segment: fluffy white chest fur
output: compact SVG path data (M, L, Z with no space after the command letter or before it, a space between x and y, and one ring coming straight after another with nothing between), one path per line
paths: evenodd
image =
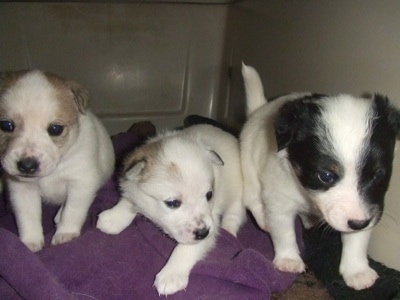
M178 242L167 263L157 275L154 284L160 294L168 295L183 289L187 286L190 272L194 265L205 256L213 246L220 226L235 236L245 217L242 201L242 177L240 164L238 140L231 135L215 127L208 125L196 125L180 131L169 132L151 140L130 154L125 161L123 174L120 182L122 197L117 205L99 215L97 227L106 233L117 234L129 225L138 212L145 215L155 223L166 233Z
M400 131L400 112L390 105L387 98L378 94L371 98L356 98L349 95L328 96L309 93L293 93L266 103L260 78L254 69L244 65L242 71L246 89L248 119L241 134L241 158L244 182L244 202L254 215L260 227L270 232L274 244L275 252L274 265L283 271L296 272L304 271L305 266L300 256L295 237L294 222L296 215L300 215L306 228L313 225L309 216L313 215L342 233L343 248L340 267L340 271L347 284L356 289L362 289L371 286L378 277L377 273L369 267L366 253L371 229L381 219L384 203L384 196L388 187L392 169L394 147Z

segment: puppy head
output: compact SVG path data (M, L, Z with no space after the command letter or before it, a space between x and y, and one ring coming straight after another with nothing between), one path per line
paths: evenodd
M373 226L381 219L384 203L384 197L389 185L391 175L395 144L400 132L400 112L390 105L388 99L380 95L375 95L372 99L356 98L346 95L331 97L319 95L312 95L286 103L281 109L275 123L275 130L279 154L288 159L298 180L299 184L303 186L310 199L323 215L328 224L337 230L345 232L369 228Z
M85 112L88 104L88 93L77 83L65 80L52 74L34 70L32 71L6 72L0 74L0 152L1 162L6 172L13 177L19 180L31 180L51 174L54 170L62 156L74 142L77 136L79 127L78 123L79 115Z
M213 164L224 164L216 152L202 148L196 143L176 137L168 137L161 140L149 143L136 150L126 159L124 173L120 182L123 196L129 199L133 199L140 212L157 224L161 229L179 243L186 244L192 244L202 240L216 231L218 220L214 220L212 214L214 190L214 177Z

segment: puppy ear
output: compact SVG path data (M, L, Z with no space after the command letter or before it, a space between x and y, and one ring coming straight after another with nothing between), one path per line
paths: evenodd
M83 114L85 114L89 104L89 94L88 90L83 87L79 84L73 81L67 81L66 83L68 87L71 91L74 97L74 100L77 106L79 111Z
M141 159L143 160L136 161L132 161L131 163L124 165L123 174L124 172L124 177L128 180L132 180L139 177L145 167L147 162L146 161L145 159Z
M152 141L154 142L149 142L135 149L129 154L126 157L124 161L123 166L122 174L126 179L131 180L140 177L142 180L146 171L146 174L157 159L159 153L162 148L161 141Z
M207 153L209 157L212 162L213 163L217 165L224 165L224 162L217 152L214 151L210 149L206 149Z
M293 143L305 139L308 135L309 129L314 125L316 117L320 111L320 107L314 100L321 98L324 95L314 95L308 96L285 103L281 108L274 123L278 152Z
M397 140L400 140L400 112L397 108L390 104L390 102L387 96L384 96L380 94L375 94L374 97L374 101L376 108L378 116L381 117L387 118L387 120L389 127L390 128L394 131Z

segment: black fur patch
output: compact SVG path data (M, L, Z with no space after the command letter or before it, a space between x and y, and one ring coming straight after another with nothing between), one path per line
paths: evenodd
M297 176L300 182L304 188L312 190L327 190L336 184L336 183L343 175L343 169L338 160L327 147L326 141L322 140L326 134L320 134L325 130L323 121L321 123L321 112L322 108L320 104L321 99L327 96L320 94L313 94L285 103L282 107L275 123L275 131L278 147L278 151L287 148L288 157ZM319 174L326 171L330 172L333 176L333 182L326 183L320 180Z
M320 105L315 101L325 96L317 93L311 95L289 101L282 106L275 122L275 133L277 141L278 151L287 147L291 144L296 143L305 139L309 136L310 131L317 126L316 122L319 117L321 109Z
M369 140L365 141L365 151L359 162L358 171L359 178L358 189L364 200L368 203L378 205L380 218L384 205L384 197L389 185L392 169L392 164L394 156L394 150L396 138L399 134L399 128L400 116L399 111L390 105L387 97L379 95L375 95L374 100L374 117L372 121L372 133Z

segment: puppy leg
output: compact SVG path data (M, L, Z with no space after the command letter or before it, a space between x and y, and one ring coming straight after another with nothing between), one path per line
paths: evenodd
M62 213L64 208L64 204L62 204L58 210L56 215L54 219L54 223L57 224L60 222Z
M222 220L221 227L228 231L229 232L236 237L236 235L240 227L245 219L245 210L240 199L236 200L231 204L223 215Z
M35 192L34 188L27 188L23 185L15 184L10 184L10 200L12 204L17 223L20 238L22 241L31 251L36 252L42 249L44 245L44 238L41 220L42 213L41 198L39 193Z
M255 170L258 170L258 168L253 161L252 149L250 146L251 142L246 142L245 137L242 136L243 140L241 142L240 155L242 168L243 184L243 200L244 206L248 208L252 214L260 228L265 231L269 231L266 221L265 209L264 204L261 197L262 189L261 183Z
M131 224L137 213L136 213L135 209L134 204L125 198L121 198L117 204L112 208L102 212L99 216L96 226L99 229L103 232L109 234L114 234L112 235L118 234Z
M303 214L302 213L298 215L300 216L303 226L305 227L303 228L309 229L314 226L314 222L313 221L309 215Z
M97 189L87 188L94 185L87 183L83 183L78 185L71 185L68 190L68 196L66 201L63 206L57 226L56 232L52 239L51 244L55 245L68 242L79 236L83 224L86 219L89 208L94 199L95 195Z
M190 273L195 264L203 258L214 245L215 241L215 234L196 244L179 244L176 246L166 264L156 276L154 284L158 291L159 295L170 295L186 288L188 283Z
M243 167L243 176L244 180L243 191L243 202L245 206L249 209L256 221L259 227L263 230L268 232L269 230L266 222L265 209L261 197L261 185L257 176L254 171L244 171L247 169Z
M296 243L295 224L294 225L295 216L289 215L282 213L275 212L270 214L270 232L274 246L275 256L273 263L276 268L282 271L296 273L302 273L305 269L305 265L299 254L300 252Z
M357 290L364 289L372 286L379 277L375 270L370 267L368 262L367 253L368 244L371 233L371 230L347 233L341 233L343 246L342 247L342 253L340 267L340 271L347 285Z

